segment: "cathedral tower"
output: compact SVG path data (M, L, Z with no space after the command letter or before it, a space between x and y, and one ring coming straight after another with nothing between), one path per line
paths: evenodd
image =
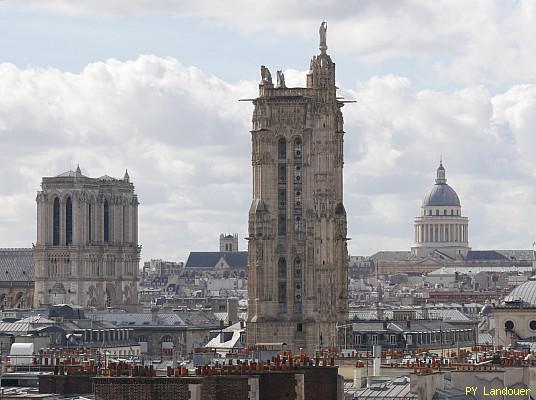
M341 109L344 103L336 97L335 66L327 52L326 37L327 23L322 23L320 30L320 54L312 58L305 88L287 88L282 71L277 71L277 85L274 87L269 69L262 65L258 96L254 101L252 136L253 199L249 213L248 260L249 266L248 290L249 300L247 335L248 344L285 341L288 349L296 351L302 348L311 353L320 348L337 345L338 326L346 322L348 317L347 274L347 228L346 213L343 203L343 119Z
M128 174L124 175L123 179L118 179L105 175L99 178L90 178L83 175L79 167L74 171L69 171L54 177L44 177L41 185L42 189L37 196L37 242L34 247L35 277L34 305L37 307L65 303L99 307L121 305L133 305L138 303L137 290L138 269L140 253L138 242L138 200Z

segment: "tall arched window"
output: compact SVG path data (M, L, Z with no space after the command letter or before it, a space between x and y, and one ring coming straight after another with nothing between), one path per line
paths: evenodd
M302 267L301 260L298 256L294 260L294 313L301 313L302 309L301 307L302 303L303 284L302 273Z
M281 138L278 142L278 159L281 160L286 160L286 140L283 138Z
M88 224L87 222L88 230L88 240L90 243L92 239L91 234L92 236L92 206L90 202L88 205Z
M128 242L129 240L129 228L128 211L127 206L123 206L123 242Z
M103 226L104 230L103 234L104 242L108 242L109 240L109 206L107 200L104 201L103 213L104 217Z
M282 257L278 262L278 294L279 312L286 313L287 293L287 272L286 259Z
M302 157L302 145L301 140L300 138L296 138L294 142L294 158L297 159L301 159Z
M296 138L294 142L294 179L293 183L294 201L294 230L297 235L298 240L302 238L303 229L302 218L302 202L301 198L302 188L302 145L301 138Z
M66 206L66 218L65 231L66 243L67 247L68 245L72 244L72 226L73 228L72 221L72 201L70 197L67 199Z
M287 171L286 148L286 140L282 137L278 142L278 205L279 203L278 212L278 237L286 237L287 203Z
M54 199L53 206L53 246L59 246L60 242L60 203L58 198L57 197Z

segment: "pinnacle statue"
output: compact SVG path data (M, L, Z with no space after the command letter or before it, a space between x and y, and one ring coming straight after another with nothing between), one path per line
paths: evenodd
M320 26L319 30L320 40L320 45L319 49L320 49L322 53L325 53L328 47L327 46L326 38L327 32L327 22L323 21Z

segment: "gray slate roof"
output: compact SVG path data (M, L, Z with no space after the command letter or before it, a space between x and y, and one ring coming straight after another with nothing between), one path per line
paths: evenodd
M403 311L414 312L417 319L422 319L429 318L433 320L439 320L457 322L465 322L470 321L470 318L458 310L454 309L429 309L425 312L420 309L403 309ZM351 319L364 320L377 320L378 316L377 311L373 309L358 309L356 310L350 310L349 314ZM393 321L394 319L394 314L393 310L383 310L383 318Z
M373 384L368 387L356 389L352 387L344 391L358 399L381 399L390 400L401 399L399 400L408 399L418 399L418 395L410 392L410 386L409 377L400 377Z
M248 264L247 258L248 252L246 251L239 252L191 252L186 263L185 268L213 268L222 257L229 265L231 268L246 268Z
M190 311L164 312L158 312L156 316L156 320L153 320L153 316L151 312L137 313L133 313L118 311L95 311L89 316L96 321L110 323L120 328L137 327L213 327L219 326L219 320L215 317L213 313L206 312Z
M158 326L162 327L181 326L186 326L186 324L178 315L171 313L158 313L156 320L154 321L151 313L138 313L116 312L104 312L96 314L95 318L96 320L110 322L117 326L123 327L134 326L140 327L141 326L151 326L153 327Z
M531 261L535 259L535 254L533 250L472 250L468 252L466 259L471 260L500 260L523 261Z
M521 301L528 304L532 306L536 306L536 281L527 281L514 289L505 299L505 301Z
M423 200L422 207L438 206L456 206L460 207L460 201L457 194L452 187L445 183L439 183L434 185L430 191L426 194Z
M77 175L76 171L69 170L69 171L64 172L56 176L57 177L71 177L84 176L82 175Z
M26 282L33 281L34 271L33 250L30 248L18 248L14 249L0 249L0 282Z
M410 259L412 255L411 251L380 251L369 257L375 261L379 260L394 261L399 261L406 260Z
M466 259L469 260L507 260L507 257L497 251L493 250L481 250L477 251L473 250L469 250L467 254Z

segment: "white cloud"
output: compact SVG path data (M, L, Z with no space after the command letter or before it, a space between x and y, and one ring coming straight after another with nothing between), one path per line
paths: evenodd
M140 197L140 240L145 249L144 256L159 256L158 251L169 257L183 257L186 250L213 248L219 232L231 229L244 233L246 213L238 222L226 218L238 209L247 210L249 189L243 184L250 181L249 132L251 105L237 102L239 98L250 97L255 89L255 82L242 82L232 85L192 67L184 66L175 60L141 55L137 60L122 62L112 60L91 64L78 74L65 73L52 69L20 69L10 64L0 64L0 90L10 95L0 97L0 139L3 144L2 161L0 165L0 202L6 218L0 228L0 243L4 246L26 246L35 240L35 193L39 189L40 177L54 175L73 168L79 162L85 174L92 176L107 174L120 177L127 167ZM200 228L204 221L212 223L213 238Z
M244 237L251 194L250 137L251 105L236 100L255 96L257 81L232 84L170 58L141 56L135 60L123 62L112 60L91 64L76 75L52 69L22 69L9 64L0 64L0 92L10 94L0 98L0 139L4 149L0 165L0 218L0 243L4 246L28 246L35 238L35 192L39 189L40 177L54 175L80 164L86 174L96 176L106 173L120 177L127 167L140 197L140 241L143 246L143 257L184 258L188 251L216 249L219 232L238 232ZM455 91L433 91L414 88L408 78L388 75L375 77L340 92L359 101L344 108L346 124L345 153L345 202L349 217L350 252L354 254L368 254L381 249L407 249L411 245L413 216L418 215L421 197L432 184L439 155L443 153L449 181L458 192L471 224L471 243L475 248L506 247L526 247L531 243L536 217L530 211L536 200L536 163L532 154L536 145L531 129L536 121L536 85L516 85L501 94L493 95L483 85L471 86ZM300 83L300 73L288 70L286 74L289 85Z
M405 237L410 245L412 238L412 218L419 214L420 199L432 185L439 156L443 155L449 181L459 194L466 214L470 219L472 245L476 248L503 247L529 247L536 218L528 211L536 200L536 161L533 156L536 142L531 131L536 122L536 85L517 85L504 93L493 96L482 86L468 87L459 91L445 92L413 89L408 79L394 76L372 77L355 90L346 90L360 100L357 104L346 107L345 114L347 123L346 152L346 194L352 196L354 191L364 196L369 204L364 214L360 214L363 204L354 206L351 199L347 207L350 214L355 210L350 229L362 236L391 235L394 243L403 243L400 238ZM353 252L360 252L360 243L354 241L349 245Z
M349 55L362 63L378 64L388 61L409 63L409 69L421 71L425 74L432 73L443 82L452 81L468 85L478 83L501 88L501 85L536 80L536 41L531 39L536 36L536 6L532 0L511 1L497 0L440 0L362 1L316 0L306 2L281 0L256 2L254 8L248 0L225 1L211 0L188 1L180 0L77 0L27 0L26 4L48 8L68 14L124 15L167 14L182 18L191 18L210 21L209 23L249 32L267 32L282 36L297 34L305 38L311 38L323 18L329 21L328 44L341 55Z

